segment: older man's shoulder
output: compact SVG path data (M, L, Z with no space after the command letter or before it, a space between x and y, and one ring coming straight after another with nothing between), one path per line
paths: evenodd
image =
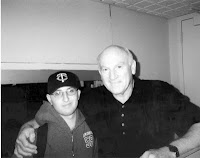
M135 86L141 89L150 89L159 91L159 90L161 91L170 92L174 91L172 92L176 91L174 92L179 92L179 90L169 83L165 81L152 79L144 79L136 78L134 79L135 81Z

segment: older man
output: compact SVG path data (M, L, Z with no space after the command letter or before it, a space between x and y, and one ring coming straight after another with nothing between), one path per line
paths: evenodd
M104 50L98 57L99 72L101 76L104 86L92 89L88 92L82 95L80 101L80 107L86 118L86 120L90 127L97 136L99 144L99 156L106 157L137 157L141 156L143 158L175 158L191 149L200 145L200 108L189 101L188 97L184 96L175 88L171 85L165 82L156 80L141 80L135 77L136 67L136 63L128 49L115 45L111 45ZM30 126L37 127L36 121L32 120L25 124L18 137L16 143L15 154L19 157L23 155L26 156L36 152L36 146L27 142L27 138L34 137L33 130Z

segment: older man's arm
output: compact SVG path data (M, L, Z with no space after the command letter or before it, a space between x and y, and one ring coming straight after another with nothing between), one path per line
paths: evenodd
M200 123L195 123L197 124L192 125L186 134L182 137L172 142L171 144L175 146L179 149L180 155L185 153L192 149L193 149L200 146Z
M200 146L200 123L195 123L197 124L193 124L188 131L183 137L177 139L170 143L170 145L176 146L178 148L180 155L181 155L191 150ZM174 152L170 152L168 147L163 147L158 149L154 149L144 152L144 154L139 158L175 158L176 156Z
M34 119L26 123L22 126L20 130L16 141L14 153L18 158L22 158L24 156L30 156L37 153L37 147L33 143L35 140L35 129L39 128L39 124Z

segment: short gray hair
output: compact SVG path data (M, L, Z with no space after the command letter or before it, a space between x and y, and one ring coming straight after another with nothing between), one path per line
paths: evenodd
M132 53L128 50L130 49L117 45L111 45L107 47L98 55L97 59L97 63L99 67L100 65L100 60L103 53L107 50L112 48L120 50L122 52L126 53L126 54L128 58L128 59L130 66L133 62L134 61Z

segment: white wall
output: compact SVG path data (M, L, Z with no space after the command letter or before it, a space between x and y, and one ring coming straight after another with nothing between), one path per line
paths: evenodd
M170 84L170 72L169 61L168 38L168 22L166 19L145 14L135 12L117 7L112 7L112 21L113 39L113 43L124 46L133 51L137 58L140 64L140 77L144 79L157 79L169 82Z
M74 69L96 69L96 57L101 50L108 45L111 44L110 24L109 13L109 6L88 0L32 0L2 0L2 56L3 68L8 69L59 69L70 69L71 66Z
M45 1L41 0L2 0L2 68L7 73L3 73L2 77L5 81L7 77L8 71L16 70L57 70L61 69L74 70L96 70L96 56L102 51L104 47L113 44L119 44L126 47L131 50L136 54L141 67L141 78L156 79L160 79L170 83L170 70L169 61L168 38L168 24L166 19L116 7L111 7L111 18L108 5L87 0L69 0L65 1L61 0L56 1L52 0ZM26 80L26 71L25 71L22 80Z
M2 79L1 77L1 82L5 84L13 84L22 83L20 84L27 83L46 83L48 79L49 76L55 72L60 70L3 70L1 71ZM100 80L100 76L98 72L99 71L95 71L91 70L89 71L83 70L68 70L75 73L79 78L82 82L83 81ZM5 76L7 77L4 77Z

